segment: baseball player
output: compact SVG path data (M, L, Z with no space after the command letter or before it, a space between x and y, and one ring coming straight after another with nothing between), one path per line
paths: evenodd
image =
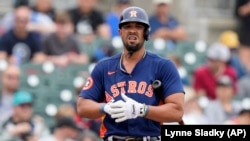
M77 111L80 116L93 119L103 117L102 124L100 130L100 136L106 141L125 141L129 140L146 141L153 141L160 140L160 126L162 122L177 122L181 121L183 114L184 92L181 80L176 69L174 64L169 60L158 56L146 50L144 46L144 41L148 39L150 26L148 21L148 17L144 9L137 7L127 7L122 13L119 24L119 33L123 42L124 46L123 52L98 62L95 67L82 90L78 100ZM162 84L161 93L155 93L152 86L153 80L159 80Z

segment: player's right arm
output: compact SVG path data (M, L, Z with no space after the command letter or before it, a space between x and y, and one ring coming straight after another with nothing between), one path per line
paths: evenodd
M79 116L87 118L94 119L101 117L103 114L100 109L101 109L101 108L104 103L98 103L90 99L87 99L83 97L79 97L77 103L77 112Z
M104 79L103 72L103 66L101 63L97 63L91 74L88 78L79 96L77 103L77 112L79 116L86 118L90 118L92 119L101 117L103 114L102 110L101 109L103 104L102 102L104 99L105 94L103 93L105 92L103 82L103 77Z

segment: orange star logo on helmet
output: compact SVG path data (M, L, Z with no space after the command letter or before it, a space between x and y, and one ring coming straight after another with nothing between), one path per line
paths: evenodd
M130 17L137 17L137 11L133 10L131 11L130 12Z

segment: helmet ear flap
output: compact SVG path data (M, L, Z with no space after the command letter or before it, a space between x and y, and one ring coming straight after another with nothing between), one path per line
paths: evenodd
M149 39L149 29L147 29L149 28L145 29L144 34L144 38L147 42Z
M123 15L120 17L119 28L120 30L121 28L121 20L122 22L124 18Z

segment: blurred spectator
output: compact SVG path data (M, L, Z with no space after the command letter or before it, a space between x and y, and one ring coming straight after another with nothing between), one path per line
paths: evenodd
M25 10L30 12L26 13L28 12L24 13L27 15L28 14L29 19L27 19L27 27L24 29L27 29L29 31L34 31L40 33L40 34L45 36L47 34L55 31L55 26L52 20L46 15L42 13L33 11L28 5L24 4L22 6L22 4L20 5L16 5L18 6L14 7L13 11L11 11L5 14L2 19L0 27L2 28L4 34L6 32L13 28L15 21L15 14L18 8L19 9L27 9Z
M239 79L245 75L247 74L246 66L244 65L247 65L242 63L244 62L241 54L243 53L244 49L241 47L240 46L237 33L233 31L229 30L225 30L227 31L222 32L219 39L220 39L220 42L229 48L231 52L231 57L229 63L231 65L234 67L237 73L237 78Z
M176 18L173 17L170 13L170 8L172 1L173 0L153 0L153 3L155 7L155 11L154 15L151 16L149 20L151 28L150 30L150 34L151 38L155 39L156 38L160 38L165 39L174 45L176 41L182 40L186 39L186 32L183 26L178 22Z
M37 63L44 61L44 56L41 51L41 45L40 38L39 34L27 30L27 28L30 16L30 11L28 7L22 6L23 7L19 7L15 10L15 14L14 27L9 31L2 36L0 40L0 59L5 59L9 61L9 63L13 64L14 63L19 65L23 63L31 60Z
M87 27L87 26L78 31L77 35L78 35L80 43L82 44L89 45L93 43L95 43L96 37L93 31L88 29L91 27Z
M17 7L21 5L27 5L28 7L29 3L30 0L14 0L13 3L14 7Z
M131 1L129 0L117 0L116 4L115 5L111 11L111 12L108 13L106 17L106 21L109 26L111 35L112 38L118 36L119 36L119 31L118 33L119 29L118 24L119 24L121 12L126 8L130 6L131 6Z
M12 116L5 122L3 124L1 128L0 126L0 139L4 141L33 141L38 138L49 134L49 130L46 127L44 122L42 118L38 116L32 116L33 112L33 100L30 94L26 92L22 91L18 91L15 95L13 101L14 108Z
M239 114L236 116L230 119L225 122L224 123L224 124L231 125L250 125L250 112L249 108L248 110L246 109L242 109L244 110L241 110Z
M1 81L2 87L1 85L0 100L0 113L5 113L0 115L0 125L8 119L12 114L13 110L13 106L12 101L13 101L14 93L19 89L20 81L21 70L17 67L13 65L9 65L2 73L1 76Z
M177 55L173 54L168 56L170 60L171 59L173 61L176 66L182 81L183 85L189 86L190 84L189 85L189 80L188 75L186 70L182 64L181 58Z
M228 75L233 81L233 86L236 93L237 89L236 85L237 81L237 75L234 68L226 63L230 60L230 52L228 48L222 44L218 43L214 43L208 48L207 55L207 63L200 67L195 70L193 77L193 86L195 90L198 95L204 95L208 97L210 99L216 99L215 91L217 78L222 75Z
M56 121L63 117L67 117L74 118L76 114L74 107L70 104L62 104L58 109L58 111L56 115L55 116Z
M96 0L78 0L78 7L77 7L73 9L69 10L69 12L73 20L74 25L75 29L74 31L77 33L81 34L84 32L85 34L89 34L92 33L101 37L101 38L108 39L110 38L109 28L108 27L105 23L104 18L101 12L95 9L96 4Z
M88 55L80 51L80 48L76 38L74 37L72 33L73 27L72 21L70 16L67 12L61 11L56 14L55 21L57 29L56 32L52 34L45 38L42 49L45 55L47 55L47 60L51 61L56 64L56 65L65 67L66 66L71 63L84 64L88 63Z
M237 19L238 17L239 25L238 32L240 44L240 54L241 60L244 66L245 65L250 61L250 26L250 0L237 0L236 2L236 6L235 11Z
M39 139L38 141L72 141L76 140L76 139L78 135L81 130L76 124L73 120L72 118L67 117L63 117L59 119L58 120L54 129L53 134Z
M53 19L54 21L55 13L55 9L53 7L52 0L35 0L35 3L33 7L32 8L33 11L40 13L42 13L50 17L52 21Z
M101 140L97 135L97 134L90 130L87 130L83 132L80 137L78 141L101 141Z
M95 50L92 59L91 57L91 62L97 62L107 57L109 57L115 54L116 52L115 48L110 44L105 44L101 46Z
M185 124L194 125L205 124L209 124L208 118L204 115L203 108L199 103L199 97L195 96L194 96L189 99L185 101L185 106L183 119L185 122Z
M250 35L250 26L249 28L250 22L250 0L237 0L236 3L235 13L237 18L239 22L239 28L238 30L239 38L241 46L245 46L250 47L250 39L249 41Z
M220 43L224 44L225 46L229 47L232 52L235 53L235 52L239 46L240 45L239 42L238 36L236 32L231 30L226 30L224 31L220 34L220 35L219 39Z
M216 83L216 87L215 92L217 98L216 100L212 100L206 107L204 110L205 115L209 118L209 122L212 124L220 124L231 118L235 116L240 112L241 108L242 108L240 103L236 101L233 101L234 96L235 98L235 93L233 87L233 82L230 77L226 75L223 75L219 77Z
M242 78L238 80L238 89L237 98L241 99L246 98L250 98L250 84L249 86L250 80L250 62L248 62L247 71L247 75L243 76Z
M89 33L85 33L85 31L80 31L80 33L78 35L78 43L80 47L82 53L86 53L88 55L89 61L90 62L95 62L95 53L99 53L98 52L102 46L102 45L106 44L106 41L103 40L99 38L96 38L96 37L93 32Z

